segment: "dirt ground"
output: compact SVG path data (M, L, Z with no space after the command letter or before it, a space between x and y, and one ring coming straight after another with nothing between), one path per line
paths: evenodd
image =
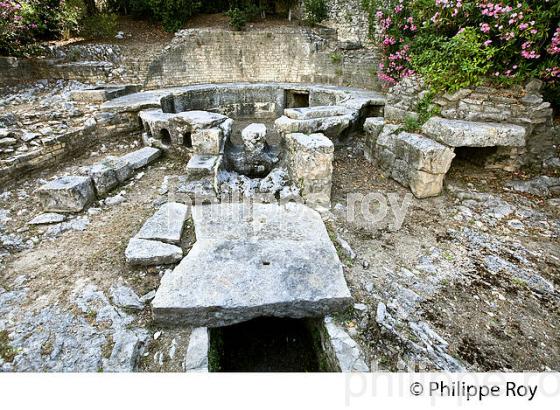
M463 364L469 370L535 370L560 369L559 291L540 292L505 271L489 272L482 259L490 250L471 250L457 232L481 225L456 218L457 198L449 189L440 197L422 200L413 199L402 226L397 232L385 226L366 227L336 215L347 205L347 194L355 192L395 193L402 199L408 190L386 178L353 148L338 147L336 155L333 189L333 217L326 217L334 230L347 240L357 256L354 260L341 254L345 266L345 274L356 303L365 305L338 317L362 346L373 364L384 370L414 369L422 359L418 352L410 356L410 346L421 342L411 323L427 323L446 343L446 353ZM71 297L78 283L91 283L106 293L114 283L123 282L142 295L156 288L164 268L142 269L132 268L125 263L124 251L128 241L155 210L164 176L181 173L183 162L171 159L164 159L142 171L141 177L117 189L124 194L126 202L112 207L102 206L100 213L86 213L89 223L84 231L69 230L53 238L41 236L42 228L30 227L26 223L40 211L34 191L44 180L95 162L100 156L128 152L137 144L138 136L124 136L117 141L108 142L93 156L88 154L40 174L21 178L17 185L4 188L0 208L7 209L11 218L5 228L26 238L43 238L31 248L7 256L3 259L0 286L8 290L21 274L27 276L28 296L21 309L33 311L50 304L73 310ZM542 277L558 286L560 275L556 258L560 258L558 244L558 209L547 205L545 201L503 191L503 182L512 175L482 170L466 163L455 166L446 183L456 191L463 189L499 196L515 207L529 205L544 214L538 216L548 222L552 236L546 236L547 229L531 228L521 232L509 230L505 219L486 231L493 241L529 256L529 262ZM135 325L162 335L150 343L140 362L139 369L145 371L179 371L181 364L161 354L173 345L184 349L189 330L159 329L152 324L149 307L135 315ZM380 302L393 317L394 331L385 329L378 319ZM438 367L436 361L428 357L424 366L429 369ZM194 238L191 232L183 245L187 251ZM433 266L421 273L418 263ZM514 251L508 257L513 262L519 263ZM404 278L400 272L411 272Z

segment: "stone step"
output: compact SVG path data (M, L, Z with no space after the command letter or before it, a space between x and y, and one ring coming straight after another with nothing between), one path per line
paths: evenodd
M126 262L132 265L149 266L175 263L182 259L183 255L182 249L180 247L158 241L141 239L137 238L132 238L129 243L125 251Z
M504 146L525 146L526 129L522 126L504 123L476 122L461 120L452 120L439 117L431 117L422 127L422 132L431 138L446 145L453 147L481 147Z
M173 244L180 244L183 229L189 213L189 206L178 203L169 202L161 206L155 214L146 221L136 236L138 239L156 240Z
M320 118L333 117L345 115L351 115L353 111L346 107L333 105L334 106L318 106L295 108L289 108L284 110L284 115L290 119L301 120L315 119Z
M221 204L201 206L193 211L197 241L189 253L173 271L164 275L152 305L155 320L162 323L212 327L229 325L261 316L291 317L296 318L321 316L347 308L352 300L343 275L342 265L318 213L300 204L291 203L286 205L260 204L254 208L246 204ZM297 215L303 224L294 223L291 218Z
M188 162L186 168L186 174L189 180L199 179L206 178L214 178L217 172L217 169L222 158L218 155L214 155L194 154Z
M134 151L123 156L120 158L123 160L134 170L141 168L151 163L157 159L161 156L161 150L156 148L148 147L144 147L144 148Z

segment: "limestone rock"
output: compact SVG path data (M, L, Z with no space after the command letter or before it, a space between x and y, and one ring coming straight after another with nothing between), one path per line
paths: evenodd
M119 183L115 171L111 168L103 164L96 164L88 168L87 173L91 178L93 182L98 196L100 197L104 196L117 186Z
M322 133L331 139L336 139L342 137L346 131L347 131L357 118L357 114L351 114L322 118L317 118L302 120L295 120L285 116L278 118L275 122L275 127L280 134L299 133L309 134L316 133Z
M385 124L385 121L383 117L372 117L366 119L363 126L365 134L365 144L364 155L368 161L372 161L374 157L375 147L378 137L381 133Z
M55 213L45 213L38 215L29 222L27 223L30 225L36 225L51 224L64 222L66 218L66 216L61 214Z
M292 317L296 318L322 316L329 312L344 309L352 302L342 271L342 266L319 214L303 205L291 203L286 205L258 204L251 206L243 204L220 204L195 207L194 217L197 240L190 252L174 270L164 275L152 305L155 318L158 322L212 327L229 325L262 316ZM300 225L291 218L296 216L305 223Z
M305 120L340 116L347 115L352 115L352 110L346 107L342 106L331 105L329 106L318 106L295 108L289 108L284 110L285 116L291 119L300 120Z
M145 266L165 264L172 264L182 259L183 255L182 249L177 246L157 241L134 238L131 238L125 252L127 262L133 265L140 265Z
M213 177L220 162L220 156L214 155L206 155L195 154L191 158L187 164L186 171L187 175L190 180Z
M169 202L161 206L157 212L146 221L136 236L137 238L142 239L155 240L173 244L179 244L183 230L190 208L186 205L178 203Z
M114 345L110 356L108 360L104 361L103 370L106 372L125 372L129 373L135 371L137 359L142 348L146 342L148 334L143 330L134 331L126 330L114 334L113 337Z
M133 173L133 169L132 168L125 159L120 158L112 156L108 156L100 163L103 165L114 171L115 176L119 184L123 183L131 177Z
M184 362L184 368L186 372L208 372L209 368L208 358L209 342L208 329L205 327L199 327L193 329L190 336Z
M145 147L143 148L125 155L121 159L125 161L134 171L145 166L151 163L160 157L161 153L160 149L149 147Z
M38 189L39 197L45 211L54 212L80 212L95 199L95 194L93 184L90 177L80 176L65 176L49 182Z
M265 147L266 143L266 136L267 130L265 124L259 123L253 123L246 127L242 130L241 135L245 149L245 152L249 155L253 153L262 151Z
M218 127L213 127L215 128L203 129L197 131L191 135L193 151L197 154L218 155L223 152L224 133L222 129Z
M296 133L286 135L284 140L286 148L286 162L289 175L291 180L295 182L300 189L303 199L311 204L324 205L330 204L334 153L334 144L322 134L313 134L309 135Z
M139 310L143 309L144 305L140 300L137 294L130 288L126 286L122 285L115 285L110 288L110 294L113 302L116 306L121 307L127 309L135 310Z
M452 147L462 147L466 146L477 147L504 146L525 146L526 129L522 126L510 124L496 123L476 122L460 120L453 120L436 117L431 117L422 127L423 133L437 141Z
M364 356L358 345L348 334L344 329L334 323L331 317L326 317L324 321L329 338L340 368L341 372L345 373L352 372L369 372L369 368L365 361Z

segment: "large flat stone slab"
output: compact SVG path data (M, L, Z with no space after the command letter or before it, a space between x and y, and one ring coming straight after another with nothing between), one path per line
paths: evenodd
M237 240L241 241L252 240L288 240L304 242L324 242L331 243L321 218L317 212L306 206L291 202L281 206L255 203L251 206L243 203L218 204L206 206L192 206L192 215L197 240Z
M64 176L49 182L42 186L38 190L38 194L43 206L43 209L48 212L80 212L88 205L95 200L95 193L93 184L90 177L80 176Z
M172 272L164 275L152 305L155 320L163 323L210 327L225 326L261 316L291 317L298 318L323 316L331 312L343 310L350 305L352 300L343 275L342 265L319 214L304 205L291 203L286 205L266 204L219 204L204 206L195 206L193 211L197 240L190 252Z
M161 206L155 214L146 221L136 236L137 238L141 239L156 240L173 244L179 244L181 239L182 232L188 215L189 207L183 204L170 202Z
M146 147L132 152L125 155L120 158L123 160L134 170L141 168L151 163L157 159L161 156L161 150L151 147Z
M354 112L347 107L341 106L331 105L333 106L315 106L311 107L291 108L285 109L284 113L288 118L298 120L304 120L320 118L331 117L346 115L350 115Z
M460 120L453 120L436 117L431 117L422 127L423 133L435 140L451 147L464 147L468 146L473 147L510 146L525 146L526 129L518 125L497 123L475 122Z
M157 241L134 238L132 238L129 243L125 251L125 256L128 263L132 265L150 266L155 265L176 263L183 257L183 253L180 247Z

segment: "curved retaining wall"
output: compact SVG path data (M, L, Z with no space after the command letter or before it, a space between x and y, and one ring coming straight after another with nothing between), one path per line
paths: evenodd
M362 116L380 115L385 103L385 96L377 92L352 88L313 84L291 83L225 83L223 84L208 84L162 89L137 93L124 96L104 103L100 108L105 111L119 113L135 113L148 108L160 108L165 112L172 113L193 110L202 110L220 113L235 119L242 118L275 118L282 115L284 109L292 106L294 95L304 95L309 106L330 105L340 105L360 111Z
M376 77L373 73L377 65L377 53L375 49L365 48L360 45L355 50L339 40L336 31L332 29L313 29L301 27L280 27L268 30L250 30L242 32L212 29L192 29L179 31L167 46L148 44L141 50L134 46L122 45L75 45L62 48L55 58L32 59L14 58L0 58L0 84L11 84L43 78L75 80L87 83L110 82L142 84L145 89L152 89L193 84L239 82L307 82L351 86L370 89L379 89ZM80 60L73 61L77 54Z

